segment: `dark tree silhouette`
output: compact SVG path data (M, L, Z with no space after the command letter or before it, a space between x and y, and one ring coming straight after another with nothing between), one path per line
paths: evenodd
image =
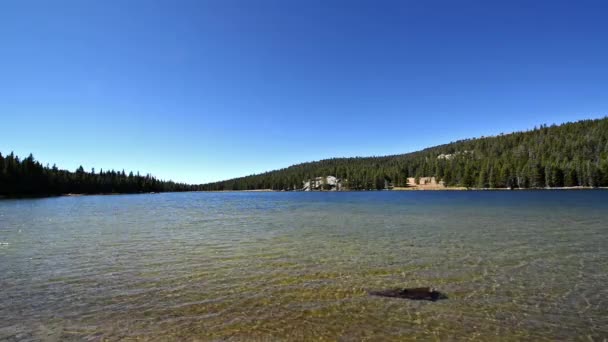
M196 186L158 180L150 175L142 176L135 176L131 173L128 178L123 172L110 171L95 173L94 169L88 174L81 165L75 172L57 169L56 165L43 167L31 154L22 161L12 153L5 157L0 152L0 196L45 196L72 193L85 194L108 193L130 193L153 192L182 191L197 190Z

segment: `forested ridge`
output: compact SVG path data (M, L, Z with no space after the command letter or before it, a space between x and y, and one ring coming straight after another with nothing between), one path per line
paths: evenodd
M581 121L552 126L542 125L529 131L458 141L406 154L376 157L336 158L299 164L278 170L209 184L193 185L160 180L148 174L144 176L123 171L85 171L81 166L73 172L43 165L31 155L22 159L12 153L5 155L0 154L0 196L40 196L66 194L130 193L208 190L251 190L262 189L285 190L300 190L304 182L318 177L333 176L342 179L342 189L357 190L384 189L387 184L399 187L407 186L407 177L435 177L444 182L446 186L459 186L471 188L534 188L557 187L608 187L608 117L601 119Z
M144 176L131 172L127 174L123 171L116 171L112 170L95 172L94 169L87 173L81 166L74 172L59 169L55 166L44 166L39 162L35 160L32 154L22 160L13 153L3 156L0 152L0 196L45 196L65 194L133 193L152 192L183 191L195 190L195 186L159 180L149 174Z
M296 190L301 188L303 181L331 175L341 178L345 188L354 190L383 189L386 184L405 187L407 177L422 177L433 176L443 181L447 186L459 186L471 188L532 188L584 186L589 187L608 186L608 117L601 119L581 121L559 125L541 125L529 131L458 141L407 154L377 157L336 158L294 165L284 169L202 185L201 190L252 190L257 189Z

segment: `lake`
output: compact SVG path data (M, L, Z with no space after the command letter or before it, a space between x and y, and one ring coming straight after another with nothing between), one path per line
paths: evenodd
M514 340L603 340L608 336L608 191L492 191L293 193L182 193L0 200L0 340L118 340L125 339L162 340L362 340L445 339ZM370 296L367 291L433 285L450 298L434 302Z

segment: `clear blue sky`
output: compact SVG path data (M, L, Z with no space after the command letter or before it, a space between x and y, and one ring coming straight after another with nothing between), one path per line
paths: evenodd
M77 0L5 0L0 2L0 153L33 154L38 160L73 170L81 164L87 169L112 168L148 172L162 178L195 183L224 179L330 157L403 153L458 139L526 129L542 123L557 123L608 115L608 1L334 1Z

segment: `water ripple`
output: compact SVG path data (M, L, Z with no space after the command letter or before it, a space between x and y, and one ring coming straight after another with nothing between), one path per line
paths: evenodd
M0 340L81 340L85 339L202 340L386 340L421 339L540 340L603 339L608 337L608 249L608 192L439 193L207 193L71 197L36 200L0 201L0 318ZM434 285L449 294L449 300L434 303L414 302L367 296L369 290L402 286L423 286Z

